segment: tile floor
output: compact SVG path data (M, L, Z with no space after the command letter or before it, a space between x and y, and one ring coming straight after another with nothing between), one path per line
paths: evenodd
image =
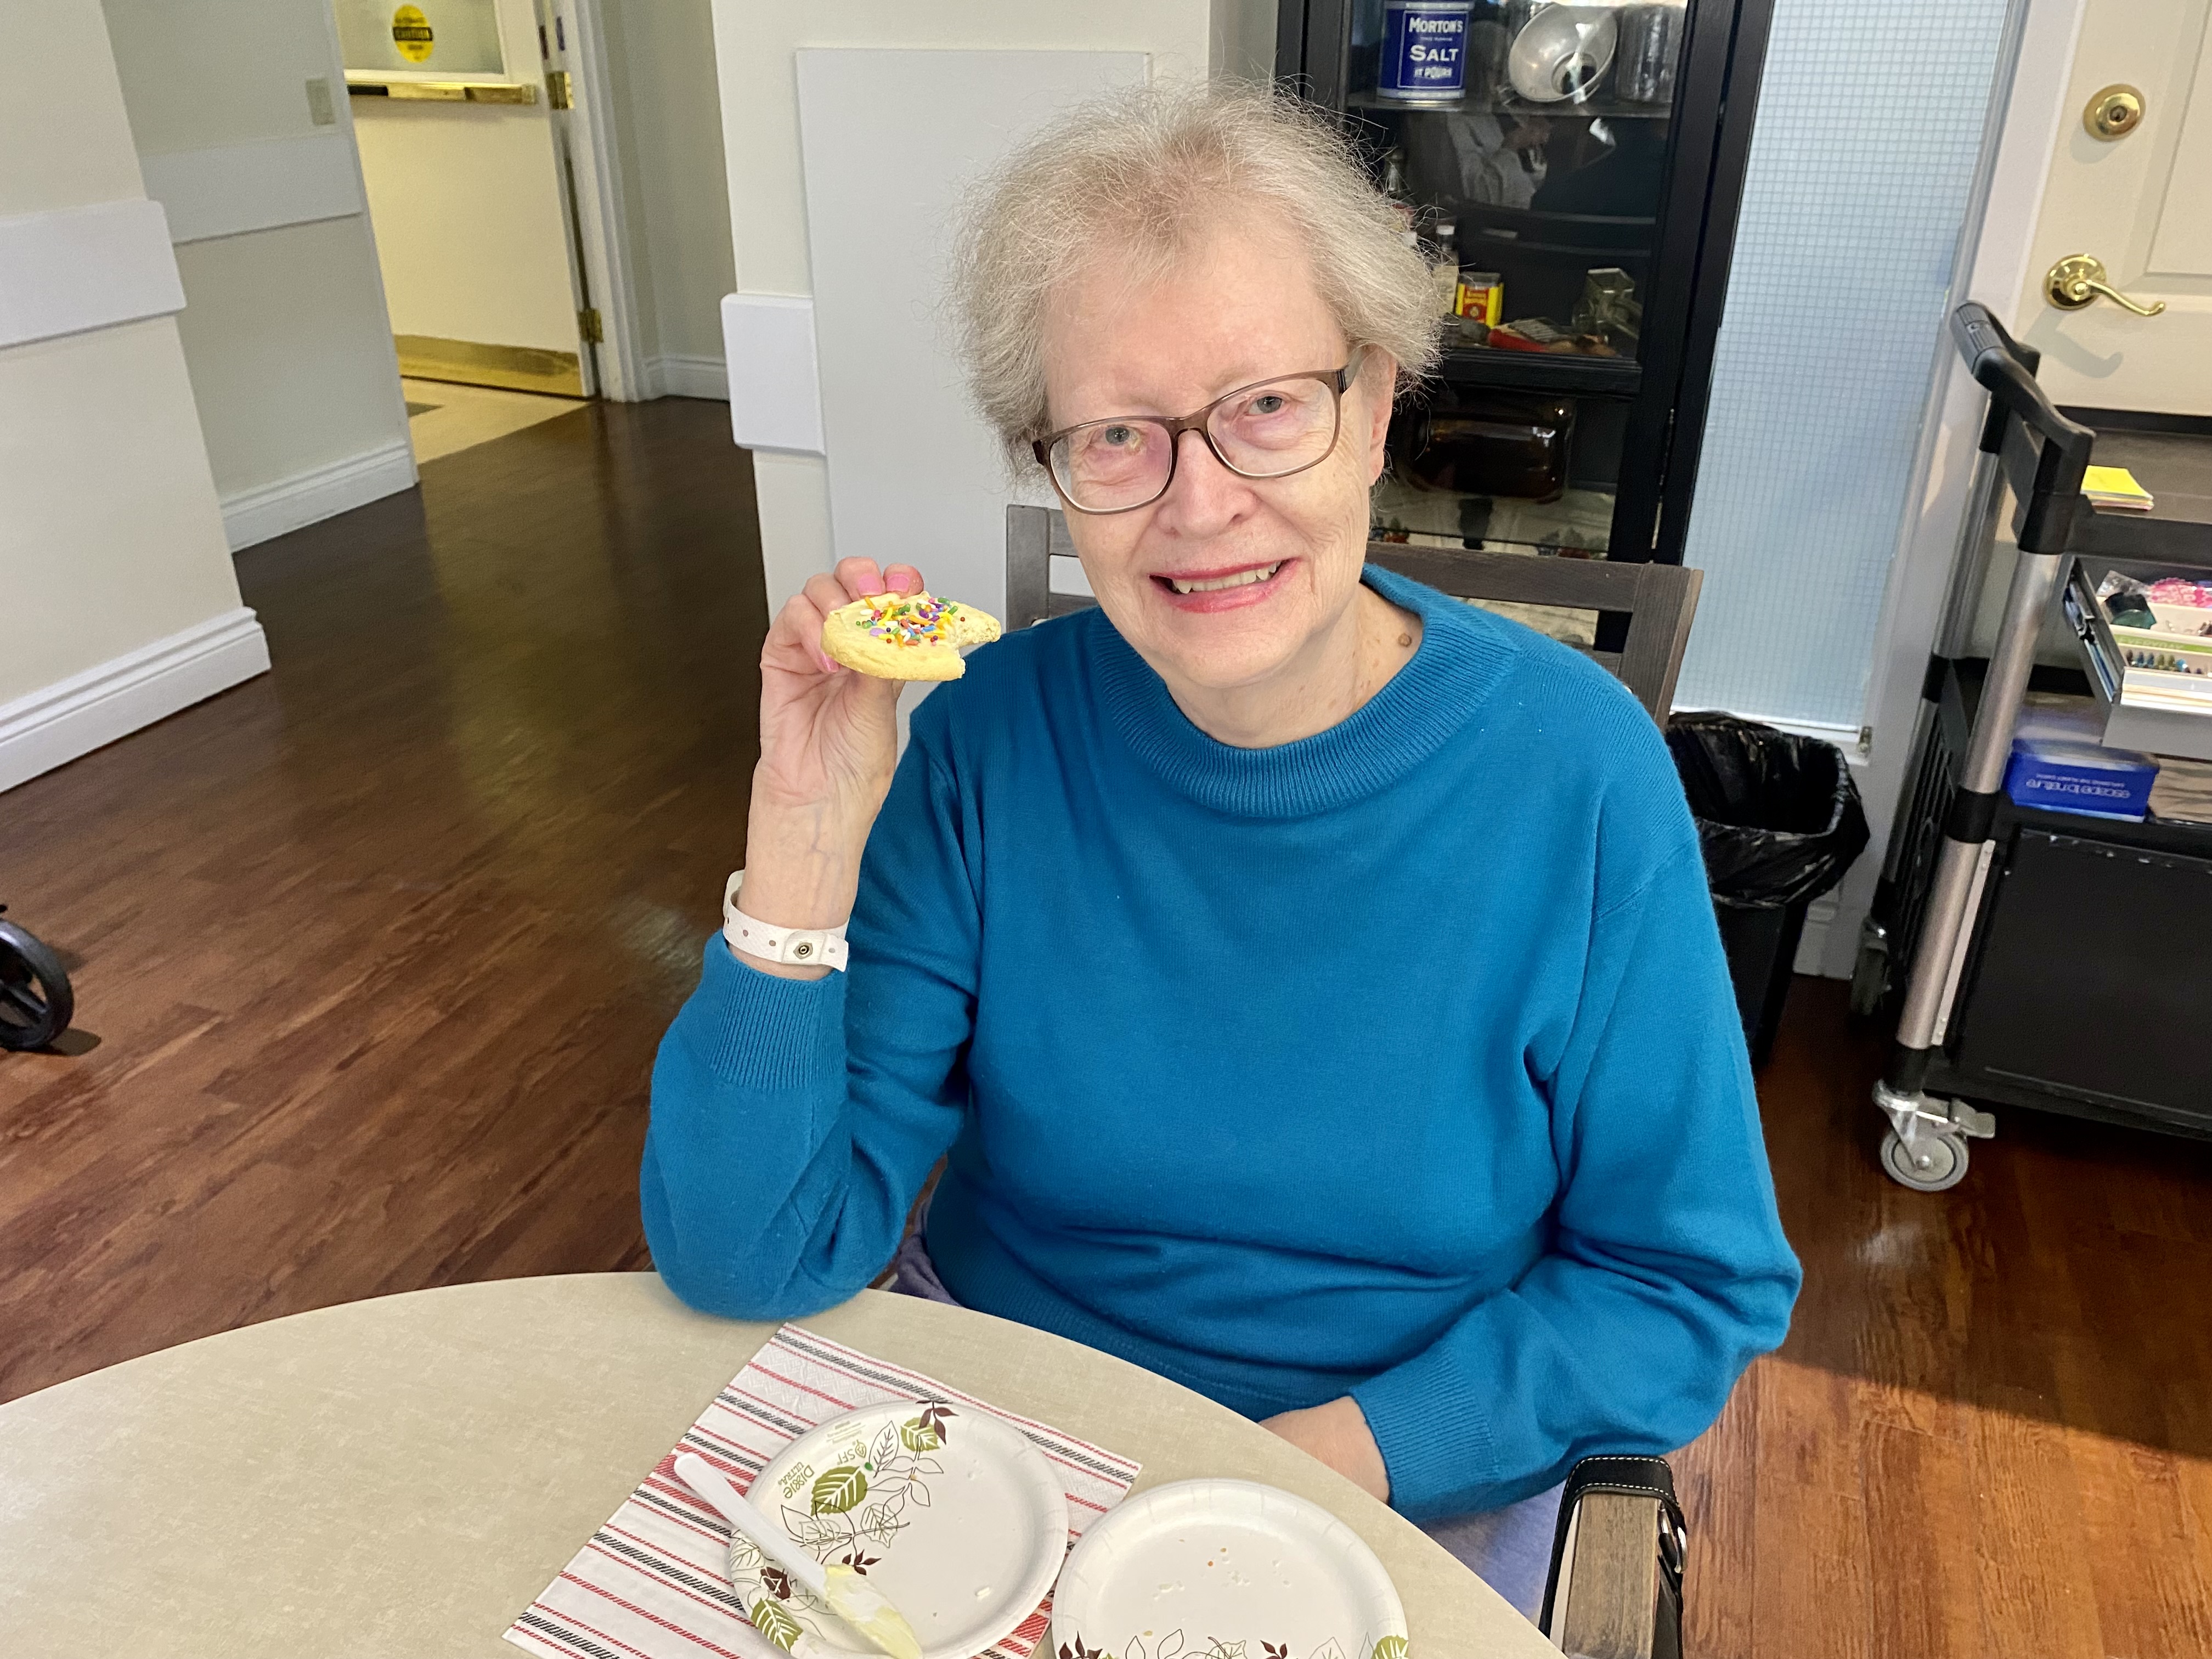
M403 377L410 435L418 466L586 406L585 400Z

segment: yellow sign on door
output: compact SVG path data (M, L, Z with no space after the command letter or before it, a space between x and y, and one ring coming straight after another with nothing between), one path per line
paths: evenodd
M410 62L420 64L428 60L434 51L433 31L424 13L416 5L401 5L392 15L392 35L397 50Z

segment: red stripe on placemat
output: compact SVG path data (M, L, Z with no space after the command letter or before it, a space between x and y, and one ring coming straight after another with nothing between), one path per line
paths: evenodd
M760 1366L756 1359L755 1365L761 1374L797 1391L819 1398L837 1407L840 1413L860 1409L854 1403L841 1400L827 1393L781 1375L764 1366ZM765 1405L769 1403L760 1395L747 1395ZM865 1382L860 1378L852 1378L855 1382Z
M642 1549L662 1556L672 1556L667 1547L635 1533L626 1531L614 1524L614 1517L599 1529L630 1540ZM726 1535L700 1528L690 1528L715 1544L720 1552L726 1555L728 1540ZM681 1561L683 1565L701 1571L718 1573L723 1570L720 1562L701 1564Z
M692 1503L713 1508L673 1471L675 1454L672 1453L659 1463L641 1485L674 1492ZM696 1452L702 1460L726 1476L741 1476L744 1484L740 1486L740 1492L747 1491L757 1471L746 1471L727 1466L715 1456Z
M687 1437L694 1434L702 1435L720 1446L730 1447L749 1456L757 1458L763 1468L777 1453L761 1451L732 1437L707 1428L703 1418L687 1431ZM744 1479L749 1482L757 1471L744 1471Z
M559 1577L624 1608L630 1613L728 1659L748 1659L747 1656L722 1646L657 1613L627 1601L607 1589L563 1570ZM573 1615L562 1613L595 1635L604 1635ZM715 1607L718 1617L733 1617L724 1609ZM642 1650L629 1649L613 1637L606 1637L631 1651L643 1653Z
M720 1619L731 1619L743 1616L678 1582L664 1570L659 1571L629 1558L607 1550L595 1540L586 1549L619 1568L625 1569L695 1604L709 1609ZM720 1571L720 1568L696 1565L677 1559L677 1564L702 1573ZM640 1547L658 1558L667 1559L665 1552L647 1542ZM603 1527L602 1532L613 1529Z
M640 1659L655 1659L645 1650L636 1648L608 1632L600 1630L570 1613L545 1607L542 1602L534 1602L532 1607L539 1608L549 1616L575 1626L596 1638L610 1643L626 1652L640 1656ZM744 1656L732 1655L731 1659L745 1659ZM715 1649L719 1652L728 1652L725 1650ZM702 1642L702 1645L713 1645Z
M538 1601L534 1601L504 1634L505 1639L515 1644L527 1643L547 1652L571 1656L571 1659L597 1659L597 1656L586 1655L571 1643L523 1624L522 1618L534 1613L547 1620L567 1622L567 1616Z

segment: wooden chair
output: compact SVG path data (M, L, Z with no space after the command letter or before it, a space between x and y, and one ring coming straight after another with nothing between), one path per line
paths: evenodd
M1654 563L1625 563L1373 542L1368 548L1369 561L1461 599L1585 610L1626 618L1626 637L1622 650L1586 652L1622 681L1661 724L1668 716L1700 592L1703 573L1688 568ZM1018 629L1091 605L1091 598L1051 586L1051 558L1075 556L1063 514L1059 509L1014 505L1007 508L1006 626Z

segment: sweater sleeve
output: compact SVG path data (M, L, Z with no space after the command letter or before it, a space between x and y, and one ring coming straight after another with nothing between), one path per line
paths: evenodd
M1425 1351L1352 1389L1387 1463L1395 1508L1419 1520L1500 1506L1554 1486L1578 1457L1598 1452L1663 1454L1709 1427L1749 1361L1783 1340L1801 1271L1780 1228L1744 1043L1695 841L1668 855L1632 896L1595 915L1579 1007L1551 1080L1553 1148L1561 1178L1551 1247L1511 1288L1474 1306Z
M964 1059L971 1031L980 921L967 854L975 839L973 821L945 771L924 750L919 721L866 848L851 927L849 969L807 982L762 973L732 955L718 932L707 941L701 982L663 1038L653 1074L651 1114L641 1171L641 1207L655 1267L677 1294L695 1307L733 1317L781 1320L845 1301L880 1272L897 1248L907 1212L932 1167L954 1139L969 1097Z

